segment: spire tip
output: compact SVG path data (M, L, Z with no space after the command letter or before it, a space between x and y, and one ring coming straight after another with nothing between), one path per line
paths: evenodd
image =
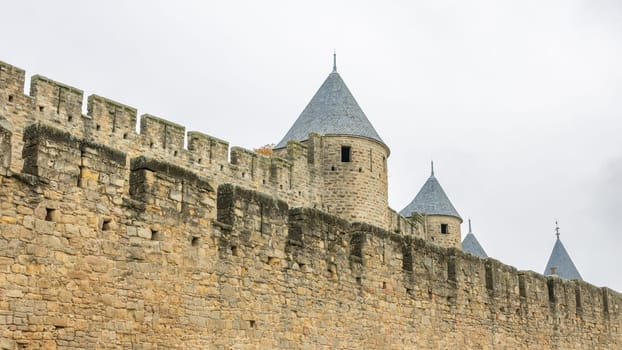
M432 176L436 175L434 173L434 163L432 159L431 164L431 176Z
M336 50L335 48L333 55L333 72L337 72L336 59Z

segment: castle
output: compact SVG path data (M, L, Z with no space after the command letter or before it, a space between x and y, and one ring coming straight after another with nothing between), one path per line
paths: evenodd
M399 213L388 207L387 160L391 152L370 123L336 70L337 64L270 157L261 155L199 132L187 132L181 125L147 114L140 116L140 133L136 133L137 109L94 94L87 98L87 115L83 114L83 91L38 75L32 77L29 96L24 94L25 71L0 61L0 349L102 349L106 348L305 349L613 349L622 347L622 295L610 289L596 287L577 278L569 279L555 268L568 267L569 258L559 239L546 270L554 268L548 276L519 270L488 257L471 232L461 244L460 217L433 173L412 202Z

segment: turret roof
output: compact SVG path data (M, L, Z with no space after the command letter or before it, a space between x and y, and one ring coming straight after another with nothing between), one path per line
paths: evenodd
M410 217L414 212L427 215L443 215L456 217L462 220L460 216L447 196L445 192L434 174L433 163L432 168L431 175L420 190L411 203L408 204L405 208L400 211L400 214L406 217Z
M362 110L336 70L336 63L332 71L295 122L283 138L274 148L276 149L285 147L290 140L301 141L307 140L309 133L317 133L321 135L351 135L364 137L384 143Z
M582 278L573 262L561 241L559 237L559 227L556 227L557 238L551 254L544 271L544 275L553 275L552 267L556 267L556 275L565 279L575 279L582 280Z
M488 257L486 253L471 230L471 222L469 218L469 231L462 242L462 250L467 253L477 256L481 258L486 258Z

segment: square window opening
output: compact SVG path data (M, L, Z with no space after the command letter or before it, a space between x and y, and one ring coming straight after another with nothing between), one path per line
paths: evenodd
M151 230L151 240L154 241L162 241L163 239L163 234L156 230Z
M46 208L46 212L45 221L56 221L57 217L56 209L50 208Z
M196 247L198 247L199 246L201 242L200 243L200 238L195 236L196 237L192 237L191 242L191 246Z
M108 218L104 219L103 218L102 225L102 231L108 231L112 229L112 220Z
M441 224L441 233L444 234L448 234L449 232L448 224Z
M351 162L351 146L341 146L341 162Z

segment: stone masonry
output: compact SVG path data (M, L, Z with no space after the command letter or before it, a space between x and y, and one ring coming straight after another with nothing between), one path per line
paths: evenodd
M483 259L432 243L433 232L425 232L425 216L407 220L388 208L386 202L360 197L383 209L369 224L356 209L345 216L327 205L330 194L323 190L326 174L348 171L353 178L368 177L374 193L386 194L386 149L366 144L369 162L334 169L321 158L324 145L346 141L313 134L305 143L290 142L279 157L265 157L237 147L230 149L225 141L197 132L189 132L184 148L184 127L147 114L138 119L134 108L94 95L87 99L87 115L82 114L82 91L39 76L33 76L30 96L23 94L24 70L0 62L0 349L493 349L622 349L622 295L610 289L520 270L491 259ZM135 133L136 120L140 120L140 133Z

